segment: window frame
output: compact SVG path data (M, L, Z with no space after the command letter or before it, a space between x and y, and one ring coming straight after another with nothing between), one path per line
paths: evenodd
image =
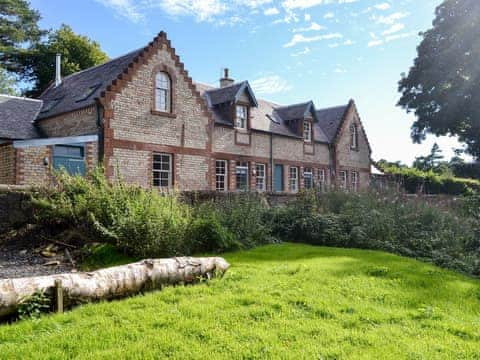
M236 186L235 184L236 191L248 191L249 187L249 173L250 175L249 167L249 163L245 161L237 161L236 163L235 170L235 174ZM238 179L239 177L239 169L246 169L246 171L245 188L240 188Z
M266 165L263 163L258 163L255 165L256 175L256 190L260 192L265 192L266 190ZM262 173L263 171L263 176L259 176L259 167L261 167L263 168ZM261 185L259 188L259 179L261 179Z
M314 172L313 168L309 167L305 167L303 172L304 182L304 188L307 189L313 189L314 187ZM307 181L308 177L310 180L310 186L307 186ZM309 170L311 171L306 171Z
M318 177L318 187L322 190L324 190L326 185L326 170L323 168L318 168L317 179Z
M216 160L215 165L215 190L221 192L227 192L228 190L228 161L219 159L220 160ZM224 171L224 173L222 174L218 172L219 167L219 163L223 163ZM218 184L222 181L219 181L219 177L223 177L223 189L219 188Z
M174 183L173 180L173 163L174 159L173 154L169 153L155 152L152 157L152 187L162 190L167 190L172 188ZM169 161L169 170L159 169L155 169L155 163L163 164L163 161L156 161L155 158L157 156L164 156L168 157ZM161 186L162 179L161 174L167 173L167 178L168 186ZM159 185L155 185L155 180L159 180ZM159 174L158 179L155 179L155 174Z
M358 192L359 176L359 172L357 171L351 171L351 188L353 192Z
M357 150L358 148L358 131L356 123L352 123L350 127L350 148L353 150Z
M341 170L340 172L339 170L340 182L340 187L342 190L346 190L347 189L348 179L347 171L345 170Z
M305 142L310 143L312 142L312 123L309 121L304 121L303 124L303 138ZM308 136L306 136L306 126L308 126Z
M297 193L299 190L299 184L298 180L299 176L299 168L295 166L290 166L289 169L289 188L290 192L295 193ZM296 174L295 175L293 178L292 173L292 172Z
M171 114L173 113L173 100L172 93L173 95L172 87L173 89L172 83L173 84L172 78L168 72L163 70L155 72L154 83L154 111L158 113ZM161 87L159 83L159 76L165 76L167 87ZM163 99L165 106L164 108L159 107L159 92L163 92Z
M235 120L234 127L239 130L244 130L244 131L248 130L248 122L249 112L248 105L242 104L235 104ZM239 117L239 109L243 109L243 112L244 118ZM239 121L244 122L244 124L240 123L240 127L239 125Z

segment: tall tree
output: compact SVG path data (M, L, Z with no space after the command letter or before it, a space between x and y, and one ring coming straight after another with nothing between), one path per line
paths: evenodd
M423 39L417 49L418 55L408 75L402 74L402 78L399 83L399 91L403 94L398 104L408 112L415 112L416 120L412 126L412 139L419 143L424 140L428 132L437 136L448 135L457 135L460 141L466 144L466 151L475 157L480 159L480 4L480 0L446 0L436 8L436 17L433 23L433 28L422 34Z
M13 95L17 95L18 93L15 87L16 81L16 80L13 75L8 72L4 69L0 67L0 94Z
M42 92L55 77L55 55L58 53L62 55L62 75L66 76L81 70L103 63L108 60L108 56L102 51L99 44L85 36L76 34L69 26L64 24L57 30L49 33L48 38L45 42L35 44L32 48L30 53L20 59L25 69L22 75L25 80L33 82L33 89L26 93L31 96L37 96Z
M21 54L25 55L31 45L38 42L44 32L39 29L38 22L40 18L38 11L31 9L28 1L22 0L0 0L0 62L6 71L21 72L21 65L18 61L18 56Z
M441 162L444 158L442 151L436 142L432 147L429 155L416 157L413 166L418 169L424 171L433 170L435 171L441 164Z

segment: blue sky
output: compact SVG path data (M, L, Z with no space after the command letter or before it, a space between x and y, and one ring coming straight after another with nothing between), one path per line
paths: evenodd
M110 57L115 57L145 45L161 30L165 30L194 81L216 84L224 67L230 68L230 75L236 80L249 80L258 97L284 104L313 100L318 108L344 104L351 98L355 100L372 147L374 160L383 158L411 163L414 157L428 152L434 141L438 142L446 156L450 156L452 147L459 147L454 139L430 137L423 145L412 144L409 135L413 117L394 105L398 100L397 83L402 72L407 72L413 61L420 38L417 34L430 28L434 15L434 10L441 0L189 0L31 0L31 5L40 11L43 17L41 25L46 28L56 28L62 23L68 24L76 31L98 41Z

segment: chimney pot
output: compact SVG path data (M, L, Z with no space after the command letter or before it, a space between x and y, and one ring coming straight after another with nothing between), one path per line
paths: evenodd
M224 77L220 79L220 86L221 88L232 85L234 82L234 80L229 77L229 70L230 69L226 68L224 70Z
M55 87L59 86L62 82L61 71L61 54L59 53L56 54L55 80Z

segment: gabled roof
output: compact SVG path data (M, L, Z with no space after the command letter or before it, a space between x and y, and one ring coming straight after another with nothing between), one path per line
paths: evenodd
M258 106L258 104L254 94L247 80L242 82L237 83L224 87L207 90L205 94L210 106L215 106L220 104L227 103L236 102L242 94L246 91L251 101L254 106Z
M63 78L62 83L57 87L52 83L39 98L43 101L43 106L38 117L40 119L79 109L95 104L95 100L112 82L115 79L129 66L144 48L141 48L97 66L70 75Z
M305 118L310 112L316 118L314 103L311 101L308 102L302 103L285 106L277 107L275 111L283 120L288 121L294 120L301 119Z
M19 140L36 138L41 137L35 126L34 122L42 106L42 101L20 97L16 97L4 95L0 95L0 139L19 139Z
M342 123L347 110L350 104L339 106L317 110L316 113L319 125L323 130L328 139L328 142L332 143L334 141L337 134Z

